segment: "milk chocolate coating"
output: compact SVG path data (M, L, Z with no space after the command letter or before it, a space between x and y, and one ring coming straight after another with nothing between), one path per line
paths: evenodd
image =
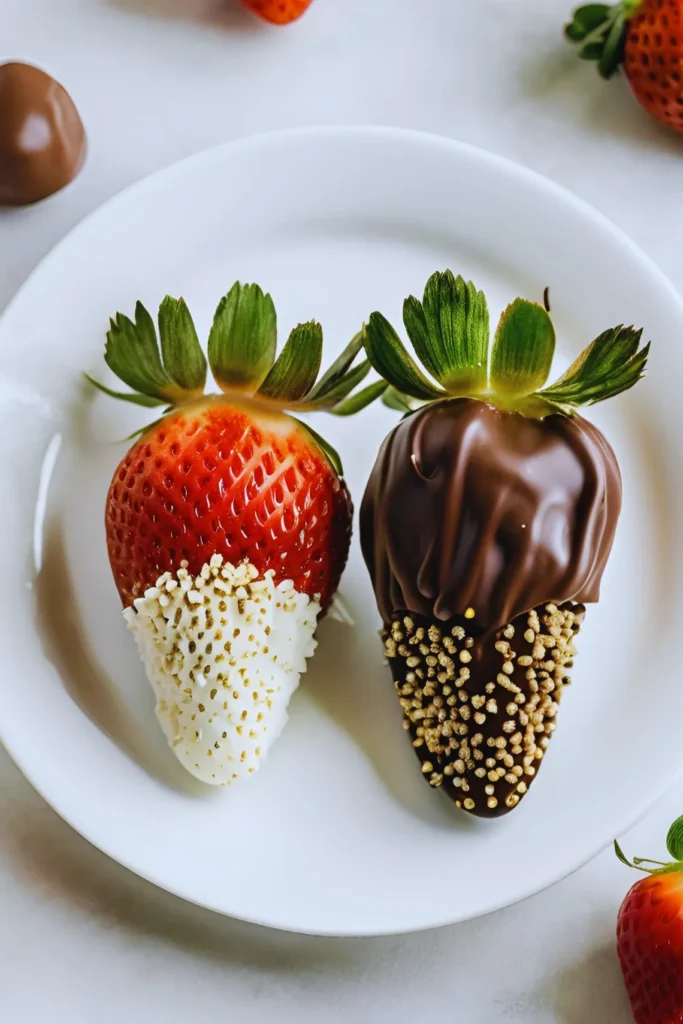
M84 160L86 144L85 132L78 112L70 96L61 85L40 69L26 63L8 63L0 66L0 204L25 205L36 202L62 189L78 174Z
M599 430L580 416L550 415L543 419L531 419L470 399L454 399L432 404L404 419L385 440L366 489L360 512L361 544L385 627L396 612L411 611L429 620L446 622L474 608L473 627L482 632L498 629L544 602L597 602L602 575L610 553L621 506L621 480L615 454Z

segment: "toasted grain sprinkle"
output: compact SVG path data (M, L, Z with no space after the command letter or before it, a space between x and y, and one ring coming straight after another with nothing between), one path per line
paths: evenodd
M464 805L467 810L482 805L484 799L504 804L508 809L516 805L527 790L519 791L522 776L531 781L550 741L563 689L569 682L566 672L575 653L573 643L582 618L565 606L551 614L547 609L529 614L524 639L533 645L532 655L517 655L509 642L516 634L512 625L499 632L493 643L500 664L495 680L479 681L471 653L476 641L459 625L444 633L442 626L417 624L413 615L394 621L385 639L387 659L393 659L396 687L404 714L404 727L409 731L414 747L430 755L421 768L431 785L438 788L445 777L452 779L456 792L471 793ZM507 703L494 695L497 686L508 692ZM469 735L472 721L483 730ZM504 710L506 717L502 723L497 716ZM552 659L546 652L552 647Z

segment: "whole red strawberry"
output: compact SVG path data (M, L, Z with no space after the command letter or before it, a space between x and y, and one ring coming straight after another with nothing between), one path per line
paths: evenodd
M628 894L620 910L617 929L618 953L636 1024L681 1024L683 1020L683 817L675 822L669 833L667 845L673 864L635 858L632 864L626 859L619 846L615 844L617 854L622 862L645 872L648 876L635 884Z
M614 5L592 3L577 8L565 30L569 40L581 44L580 56L584 59L597 61L600 73L607 79L622 65L636 99L655 119L683 133L683 0L621 0Z
M332 601L347 559L351 532L352 506L337 454L312 429L285 412L286 408L325 409L342 415L359 410L383 389L381 382L346 398L370 368L367 361L350 368L363 343L358 336L316 385L322 354L322 329L315 321L297 326L276 361L276 313L271 298L255 286L235 285L217 308L208 342L209 363L222 394L204 395L207 363L184 300L163 299L158 316L159 339L150 313L138 302L134 322L120 313L111 324L105 354L106 363L134 392L120 393L98 386L114 397L145 406L166 406L164 416L143 432L116 469L107 495L105 521L108 552L114 579L156 696L158 716L171 744L187 768L203 781L222 784L254 770L286 721L286 706L313 649L317 615Z
M302 16L311 4L313 0L241 0L244 6L265 20L274 24L289 24Z

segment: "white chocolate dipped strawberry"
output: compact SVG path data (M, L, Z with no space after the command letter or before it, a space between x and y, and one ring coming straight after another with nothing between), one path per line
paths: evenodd
M218 306L208 340L209 364L222 394L204 395L208 367L185 302L167 297L160 306L157 331L150 314L138 303L134 322L119 313L110 328L105 355L109 368L134 391L106 393L143 406L165 406L164 415L140 435L115 471L107 497L105 518L108 552L114 579L156 699L157 716L177 758L194 775L207 784L227 784L257 770L286 723L289 701L314 650L318 615L330 605L346 562L351 534L352 506L337 454L320 436L285 411L323 409L343 416L358 410L382 392L382 382L348 397L369 370L368 361L352 366L363 342L357 337L316 385L322 354L322 330L315 321L297 326L276 361L276 314L271 298L256 286L236 284Z

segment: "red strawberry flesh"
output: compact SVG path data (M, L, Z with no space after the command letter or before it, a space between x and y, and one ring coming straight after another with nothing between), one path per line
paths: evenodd
M296 20L303 15L313 0L242 0L243 5L262 18L274 24L288 24Z
M274 569L276 583L290 578L298 591L319 599L324 609L334 595L346 561L350 539L351 501L347 490L306 430L290 417L269 412L247 402L238 406L224 398L209 399L169 415L148 430L126 455L114 475L107 498L105 520L110 563L123 605L128 606L167 571L175 571L186 561L189 572L196 575L215 553L234 564L248 559L261 574Z
M624 56L624 68L634 93L641 104L655 119L668 125L677 131L683 132L683 84L681 64L683 57L683 0L649 0L629 23Z
M680 870L655 874L640 881L629 892L620 911L617 934L619 957L636 1024L679 1024L683 1019L683 865Z

